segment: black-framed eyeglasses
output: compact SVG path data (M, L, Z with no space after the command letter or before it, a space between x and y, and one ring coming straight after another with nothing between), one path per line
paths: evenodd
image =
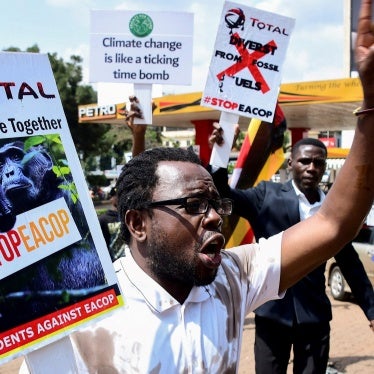
M153 207L171 205L180 205L185 209L188 214L203 214L207 212L210 206L214 208L216 212L220 215L231 215L233 206L232 200L227 198L219 199L209 199L201 197L182 197L184 198L172 199L171 200L153 201L148 203L146 207Z

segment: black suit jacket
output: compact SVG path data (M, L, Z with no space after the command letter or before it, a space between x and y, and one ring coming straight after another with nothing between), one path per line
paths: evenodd
M300 221L299 208L299 201L290 181L284 184L269 182L261 182L256 187L245 190L229 189L227 182L227 173L225 178L218 172L213 174L214 181L222 196L231 197L234 201L234 213L247 219L250 223L257 240L262 237L267 238L287 229ZM325 290L325 263L306 276L293 286L287 290L285 297L280 300L269 301L254 311L257 315L273 319L290 327L294 323L318 323L330 321L332 317L331 305ZM374 320L374 294L373 289L357 253L350 242L335 257L360 306L369 320Z

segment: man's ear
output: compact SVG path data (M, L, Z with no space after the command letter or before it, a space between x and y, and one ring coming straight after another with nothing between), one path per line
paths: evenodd
M139 210L135 210L131 209L133 210L128 210L125 215L125 223L127 226L130 233L134 239L134 240L142 242L146 240L146 221L144 215L147 212Z
M290 156L287 161L287 166L290 171L292 168L292 164L291 166L292 161L292 157Z

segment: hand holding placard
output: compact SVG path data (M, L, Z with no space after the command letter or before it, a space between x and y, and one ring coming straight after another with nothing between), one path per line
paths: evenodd
M224 127L225 145L218 150L214 145L211 160L211 165L227 167L232 141L234 136L233 125L238 122L239 116L259 119L268 122L273 121L281 78L281 70L292 30L294 26L294 20L290 18L229 2L225 2L217 35L207 81L200 105L220 110L221 116L225 113L237 116L229 118L226 114L222 121L222 129ZM231 119L231 126L227 125Z

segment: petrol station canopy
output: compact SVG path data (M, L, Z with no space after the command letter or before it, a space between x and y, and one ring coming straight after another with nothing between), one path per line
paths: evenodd
M356 119L352 112L362 103L362 88L359 78L340 79L281 84L278 101L285 114L288 129L301 128L319 131L327 131L350 130L355 128ZM153 98L156 108L153 113L152 125L165 127L192 128L200 121L211 120L219 121L221 111L202 106L200 104L202 92L171 95ZM83 105L79 107L79 123L99 123L124 124L124 115L120 114L122 109L130 104L123 102L100 106L96 104ZM241 128L246 129L250 120L248 117L240 117L239 122Z

